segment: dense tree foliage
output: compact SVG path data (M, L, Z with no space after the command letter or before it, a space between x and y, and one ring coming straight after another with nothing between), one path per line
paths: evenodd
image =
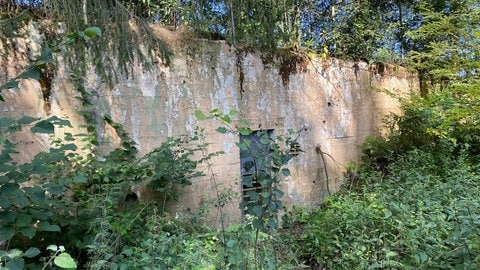
M134 61L137 56L148 65L151 50L140 51L135 45L140 36L146 45L157 50L164 58L168 58L168 49L150 33L148 23L159 24L175 29L182 27L195 32L202 37L228 40L232 43L246 44L273 49L299 47L320 51L330 56L363 60L405 63L407 55L410 64L419 70L424 81L429 83L446 82L461 74L463 79L477 77L478 59L478 49L475 45L478 39L479 10L477 1L444 0L428 1L400 0L349 0L345 1L323 0L308 1L303 0L152 0L64 1L54 0L6 0L0 6L2 35L7 35L14 27L14 20L25 17L25 10L43 18L48 17L65 24L68 32L80 31L86 26L97 26L105 30L105 42L99 42L98 47L107 47L118 56L120 64ZM108 64L108 59L103 59L99 55L93 59L102 59L98 64ZM127 23L134 19L138 28L134 29Z

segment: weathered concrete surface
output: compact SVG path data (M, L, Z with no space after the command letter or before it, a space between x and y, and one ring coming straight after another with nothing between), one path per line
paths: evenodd
M313 205L321 202L329 190L334 191L340 187L345 164L359 160L358 147L366 137L382 130L382 118L390 112L399 112L399 102L377 89L386 89L396 95L403 96L419 89L416 76L399 67L378 65L370 66L362 62L351 62L334 59L322 59L316 56L302 57L292 61L273 60L268 63L263 62L261 53L237 49L221 41L191 40L174 48L175 54L169 67L160 64L148 73L139 66L132 67L133 73L130 78L122 77L112 89L102 82L94 72L90 73L86 79L86 89L94 94L96 105L96 114L99 118L106 113L123 125L137 143L141 153L145 154L156 147L169 136L194 133L197 126L203 127L212 151L224 150L225 154L212 159L214 182L210 173L204 178L194 180L194 184L184 190L180 202L184 209L197 209L204 199L215 194L214 185L219 183L221 189L229 189L241 193L239 152L235 144L240 139L238 134L220 134L215 131L217 124L210 122L198 122L193 115L196 108L207 112L216 107L227 114L232 108L239 112L238 119L249 120L252 129L273 129L276 136L284 134L290 129L301 131L298 141L303 152L290 161L291 176L284 180L285 205ZM83 121L75 112L78 108L74 98L77 94L68 79L68 68L60 65L48 98L49 110L45 110L42 92L36 81L24 81L20 88L4 92L6 102L0 104L1 114L18 117L22 115L67 115L75 126ZM104 146L108 148L118 142L113 132L104 126L99 126L98 131L104 138ZM237 195L225 209L234 220L241 216L237 207L239 199Z

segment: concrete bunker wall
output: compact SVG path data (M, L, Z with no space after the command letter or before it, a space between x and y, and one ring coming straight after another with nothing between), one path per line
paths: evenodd
M224 189L229 188L240 194L240 154L235 144L240 139L238 134L221 134L215 131L217 125L198 121L194 116L195 110L209 111L215 107L226 113L233 109L238 110L238 118L249 121L253 130L273 130L276 135L286 134L289 130L302 130L297 142L303 151L288 164L291 174L284 182L284 204L288 206L297 205L314 205L322 201L328 191L336 191L341 185L345 165L359 160L358 147L367 136L382 131L382 118L390 112L399 113L399 105L396 99L377 89L385 89L398 96L405 96L419 88L416 76L399 67L376 65L310 56L301 63L289 64L286 70L283 62L265 64L259 52L243 52L221 41L196 40L193 49L186 46L175 51L171 64L167 66L160 64L147 73L140 65L132 66L132 76L120 78L113 88L104 83L97 74L91 71L85 79L86 87L96 98L95 114L98 118L107 113L116 121L121 123L138 145L142 155L157 147L169 136L194 133L197 126L203 127L210 146L210 151L225 151L224 155L213 158L212 163L217 183ZM68 68L60 64L47 101L38 82L26 80L20 84L20 88L3 92L6 102L0 103L1 116L19 117L23 115L41 116L54 115L68 117L74 126L82 125L83 119L75 112L80 109L74 99L78 95L68 78ZM205 197L214 196L213 183L209 177L193 179L193 185L181 190L180 206L184 209L197 209ZM100 125L97 130L104 139L103 146L109 148L119 141L112 130ZM27 141L34 141L41 148L48 144L48 138L26 138L18 137L20 148L25 143L24 152L28 155ZM225 208L234 221L242 214L238 208L239 195ZM26 61L24 57L3 61L2 66L16 64ZM6 77L12 77L11 71L0 75L2 83ZM45 102L50 107L45 111Z

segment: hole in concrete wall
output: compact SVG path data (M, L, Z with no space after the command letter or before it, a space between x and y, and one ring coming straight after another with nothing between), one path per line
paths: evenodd
M375 74L380 74L378 75L383 76L385 74L386 70L386 65L384 63L380 62L376 62L370 65L370 71Z
M295 142L291 142L290 147L290 155L292 155L294 157L298 156L301 152L303 152L303 150L301 148L300 144L298 142L294 141Z
M327 106L329 107L333 104L331 102L327 102Z
M131 210L133 209L138 202L138 198L136 194L134 192L130 192L124 197L124 201L123 201L121 206L120 209L124 211Z
M271 163L270 152L270 144L268 139L274 138L274 130L258 130L246 135L240 134L240 144L248 146L249 147L240 147L241 182L242 196L242 200L245 202L249 202L257 198L251 198L263 190L260 180L262 176L269 173L268 171ZM246 214L246 210L242 209L243 214Z
M51 94L52 81L54 76L54 74L53 70L49 67L47 67L47 68L41 71L39 81L43 97L44 103L44 110L47 115L49 115L50 114L51 106L50 102Z

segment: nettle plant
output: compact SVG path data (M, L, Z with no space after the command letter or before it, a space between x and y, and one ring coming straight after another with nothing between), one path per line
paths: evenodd
M77 150L76 145L68 141L69 134L65 143L53 145L47 152L40 152L29 162L21 164L15 161L14 156L17 152L14 143L7 139L9 134L19 131L25 126L29 126L32 133L53 134L55 127L71 126L69 122L53 116L45 120L25 116L18 120L7 118L0 118L0 244L0 266L10 269L24 269L26 259L34 258L40 254L40 249L33 244L45 245L44 241L49 238L50 233L60 232L60 225L68 221L71 204L64 200L64 194L70 184L84 181L69 174L68 170L71 159L74 155L71 151ZM52 257L61 257L53 261L57 266L71 268L77 266L68 254L61 250L56 250ZM27 250L21 250L21 246L28 246ZM50 259L47 263L53 262Z
M15 144L8 139L9 135L29 126L32 133L46 134L53 135L55 127L72 127L69 121L54 116L43 120L33 117L25 116L17 120L5 117L0 118L0 268L12 269L23 269L31 266L34 258L42 253L35 243L44 246L49 239L51 233L60 232L61 225L67 223L72 204L64 199L65 192L72 183L79 183L85 180L69 173L71 169L69 165L75 158L73 151L77 150L77 146L73 142L73 136L66 132L64 140L54 140L52 145L47 152L39 152L31 161L19 164L14 157L17 153ZM0 86L0 90L18 87L20 79L39 79L42 72L46 71L54 62L53 53L59 52L63 46L71 44L82 37L85 41L101 35L101 30L96 27L90 27L85 30L69 34L59 42L48 46L26 67L25 71ZM53 265L64 268L76 268L76 263L62 246L49 245L45 250L53 252L48 256L43 258L43 270ZM0 94L0 102L5 100ZM20 247L29 247L24 249Z
M195 111L195 115L198 120L217 120L222 124L215 130L222 134L231 133L241 135L242 139L237 142L241 155L250 156L249 160L242 163L242 170L253 171L251 176L242 178L243 194L243 199L239 205L244 214L247 232L252 231L254 235L252 243L254 248L253 263L257 269L260 263L268 258L260 258L260 243L269 238L265 233L273 233L279 224L278 217L280 211L283 207L281 199L285 193L280 189L283 180L291 174L286 166L291 158L290 147L293 141L291 130L288 135L272 137L272 132L266 130L254 131L249 127L250 123L243 120L234 125L232 119L237 113L234 109L223 115L218 109L213 109L207 114L199 110ZM225 237L224 242L226 265L242 267L247 267L250 255L244 251L241 259L232 260L237 256L230 256L231 250L239 248L243 244L237 239Z
M243 139L236 143L242 153L252 158L241 166L247 171L254 171L252 177L242 179L242 185L251 189L245 194L248 199L244 199L239 206L247 215L247 219L251 221L252 228L262 231L276 228L278 225L277 213L283 208L281 200L284 194L280 188L282 181L285 177L290 176L290 171L286 166L292 157L290 150L290 146L292 142L292 131L285 136L277 136L273 138L268 130L253 131L249 126L251 124L247 121L239 121L238 126L231 125L233 122L232 117L238 113L233 109L227 114L222 114L218 109L214 109L207 115L198 109L195 113L196 118L200 120L205 120L214 119L219 121L223 124L217 128L216 131L223 134L229 132L251 137Z

